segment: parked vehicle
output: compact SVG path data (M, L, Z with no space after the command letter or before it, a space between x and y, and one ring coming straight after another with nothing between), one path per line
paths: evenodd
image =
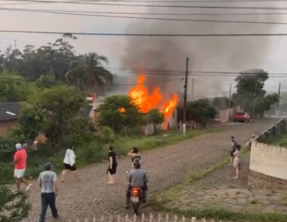
M233 117L234 122L249 122L250 120L250 116L245 112L236 112Z

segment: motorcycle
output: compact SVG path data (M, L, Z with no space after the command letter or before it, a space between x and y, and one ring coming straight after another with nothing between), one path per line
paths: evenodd
M144 195L143 191L141 187L132 187L130 193L131 193L130 198L130 202L131 204L135 215L139 216L139 209L141 205L143 202L143 195ZM130 171L126 171L127 175L127 177L128 179L128 175ZM147 171L148 173L150 172L148 171Z

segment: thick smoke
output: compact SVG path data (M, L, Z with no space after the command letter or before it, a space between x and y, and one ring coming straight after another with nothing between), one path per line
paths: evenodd
M183 89L183 81L179 80L183 76L176 76L176 71L170 73L159 70L178 70L184 73L185 67L185 61L186 57L190 57L190 71L200 70L227 71L234 71L238 72L250 68L259 68L264 62L264 55L268 54L271 45L269 37L129 37L126 46L125 53L120 60L123 67L142 67L147 70L147 77L146 81L150 89L159 86L167 94L173 92L181 93ZM163 34L178 33L212 33L270 33L277 25L222 23L210 23L183 21L138 20L129 23L126 33L159 33ZM194 100L200 97L221 96L223 91L228 91L229 84L235 77L209 76L200 76L194 76ZM147 8L147 12L176 13L202 13L206 14L211 13L254 13L267 12L260 10L240 10L218 9L164 8L153 8ZM162 17L191 19L218 20L264 21L270 21L275 22L277 17L268 15L228 16L224 15L202 16L157 16ZM277 3L268 4L260 2L255 3L237 2L231 0L227 3L181 3L183 2L173 3L167 2L162 4L171 5L194 5L215 6L254 7L275 7ZM188 96L191 100L191 77L190 76ZM136 75L132 75L131 79L134 83ZM177 78L179 81L171 81ZM156 17L151 15L147 17Z

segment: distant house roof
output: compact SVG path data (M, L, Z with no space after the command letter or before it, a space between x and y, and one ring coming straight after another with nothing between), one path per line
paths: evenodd
M93 107L94 106L89 105L85 107L84 107L82 111L82 112L79 117L85 118L90 117L90 113Z
M3 103L0 103L0 121L17 120L19 115L20 111L21 104L16 102L7 102Z

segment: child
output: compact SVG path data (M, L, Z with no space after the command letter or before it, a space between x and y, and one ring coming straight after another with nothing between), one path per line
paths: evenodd
M233 153L233 159L234 157L233 162L233 166L235 169L235 175L234 179L238 179L239 177L240 164L239 157L239 149L236 149Z

